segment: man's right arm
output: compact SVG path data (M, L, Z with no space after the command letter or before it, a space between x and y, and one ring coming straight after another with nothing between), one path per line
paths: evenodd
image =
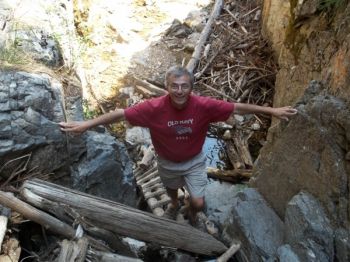
M78 122L60 122L59 124L61 128L62 131L75 133L76 134L80 134L91 128L95 127L99 125L104 125L113 123L121 121L125 119L124 109L117 109L117 110L104 114L96 118L84 121Z

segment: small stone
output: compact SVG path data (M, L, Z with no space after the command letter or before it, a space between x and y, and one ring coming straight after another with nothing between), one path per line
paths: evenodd
M251 125L251 129L257 131L258 129L259 131L261 127L259 123L254 123Z
M242 123L244 121L244 117L240 115L234 115L235 120L239 122L240 123Z
M228 140L232 138L232 136L230 130L226 130L223 135L223 139L226 140Z

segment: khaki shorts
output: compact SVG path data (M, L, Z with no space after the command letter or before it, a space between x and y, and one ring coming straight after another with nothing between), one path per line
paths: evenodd
M158 170L160 177L162 181L165 186L171 189L177 189L185 186L191 197L203 197L204 195L205 187L208 181L206 170L206 158L205 153L201 152L190 160L178 163L163 159L158 156L157 160L158 166Z

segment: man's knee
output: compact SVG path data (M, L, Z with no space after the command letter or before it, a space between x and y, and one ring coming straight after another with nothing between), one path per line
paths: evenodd
M195 209L199 211L204 209L204 203L205 205L204 197L195 197L197 198L192 197L191 200L191 206Z

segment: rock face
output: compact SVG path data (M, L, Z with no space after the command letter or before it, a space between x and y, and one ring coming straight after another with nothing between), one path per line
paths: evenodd
M295 1L265 0L263 12L263 30L265 35L271 42L275 50L280 69L276 77L276 87L275 92L274 105L278 106L295 103L303 94L306 87L311 80L319 80L328 81L330 92L342 98L348 98L350 94L349 91L350 77L349 73L350 67L350 50L349 46L350 32L350 26L348 19L350 12L350 1L343 1L342 5L338 7L336 5L332 8L324 9L319 5L320 1L311 0ZM342 1L333 1L339 3Z
M279 127L281 134L279 138L270 140L262 150L254 170L254 178L250 184L257 188L282 218L285 214L287 204L293 196L302 190L310 193L322 203L333 225L339 225L345 227L349 225L349 176L350 164L346 157L349 151L350 131L350 114L349 109L343 101L327 94L327 93L318 82L312 81L304 96L297 104L298 114L287 124L281 123Z
M55 154L62 155L59 159L54 157L42 162L44 166L53 170L60 169L67 158L63 152L65 152L64 135L59 129L57 123L63 120L63 109L60 105L61 97L60 89L51 85L48 76L33 74L22 72L0 71L0 114L1 118L0 133L0 154L2 162L6 159L17 157L35 148L41 148L32 157L32 161L36 162L43 156L50 152L52 153L56 150Z

